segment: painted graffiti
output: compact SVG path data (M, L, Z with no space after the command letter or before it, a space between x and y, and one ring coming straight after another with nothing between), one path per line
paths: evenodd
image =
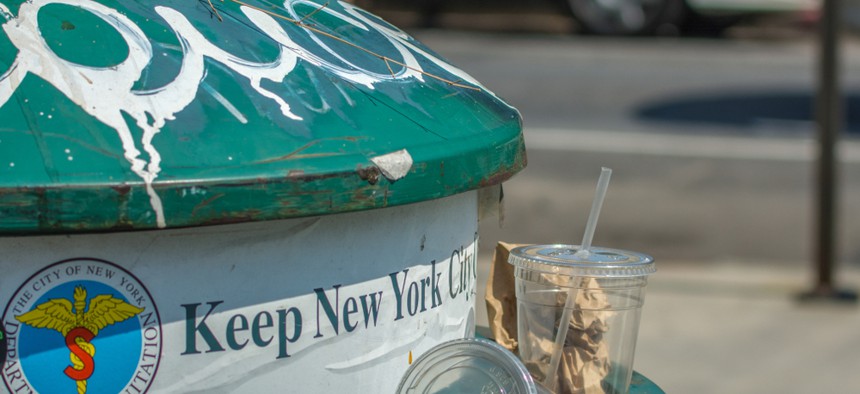
M194 101L206 73L205 59L217 62L246 79L250 87L262 96L277 103L284 118L299 122L303 120L291 108L288 97L282 97L264 87L264 80L282 84L300 61L320 68L346 81L371 89L379 82L411 78L423 82L426 77L421 62L432 64L450 74L451 79L483 89L473 78L418 46L403 32L377 22L352 5L339 2L342 11L326 7L318 11L361 30L378 32L399 57L396 64L387 64L390 71L385 73L374 72L352 62L326 44L315 31L304 26L296 26L302 33L310 36L316 48L309 48L298 44L283 26L285 22L252 7L242 6L241 10L251 23L280 46L280 53L274 61L262 63L238 57L220 48L205 38L182 13L168 7L157 6L153 9L166 23L180 42L182 54L181 69L172 81L158 88L143 91L132 89L153 58L153 46L144 31L121 12L94 1L84 0L35 0L21 4L16 14L0 3L0 22L6 35L19 52L8 71L0 76L0 108L6 103L28 74L38 76L51 84L90 115L116 131L121 141L124 158L130 163L132 171L143 180L159 227L166 227L164 209L153 185L161 170L161 156L153 140L168 121ZM50 4L61 4L78 7L100 18L119 33L130 49L125 60L111 67L93 67L74 63L60 57L43 40L37 18L40 8ZM283 8L297 20L301 19L295 8L300 5L318 8L319 4L306 0L286 0ZM223 96L219 102L242 123L248 122ZM123 116L130 116L142 133L132 132Z

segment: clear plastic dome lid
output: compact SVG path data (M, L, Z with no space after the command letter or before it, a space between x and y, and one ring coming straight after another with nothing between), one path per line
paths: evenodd
M475 338L449 341L436 346L421 356L411 365L402 379L396 392L400 394L455 394L466 393L533 394L546 393L539 388L521 361L511 352L490 340Z
M508 263L520 268L546 273L573 276L602 277L632 277L649 275L656 271L653 257L642 253L616 249L593 247L587 252L580 250L580 246L572 245L555 244L551 245L534 245L518 247L511 250Z

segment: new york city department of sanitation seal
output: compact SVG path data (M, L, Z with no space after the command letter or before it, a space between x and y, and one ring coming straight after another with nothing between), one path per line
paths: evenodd
M88 258L77 258L57 262L35 273L22 284L6 305L2 318L6 362L2 370L3 381L11 393L145 393L154 380L161 356L162 338L160 317L150 293L134 275L116 264L103 260Z
M6 365L5 364L6 356L7 352L7 348L5 332L2 327L1 325L0 327L0 366Z

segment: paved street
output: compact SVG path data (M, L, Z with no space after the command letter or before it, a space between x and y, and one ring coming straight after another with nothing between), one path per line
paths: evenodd
M651 279L637 347L636 367L670 393L848 393L860 386L860 376L853 372L860 364L860 312L857 307L797 303L793 297L810 287L814 202L813 198L815 146L811 107L814 85L815 49L812 41L677 40L624 40L558 36L523 36L420 31L415 35L522 110L530 167L505 184L505 216L481 222L482 250L479 278L487 278L493 245L498 241L531 243L580 242L601 165L615 169L594 244L644 251L657 257L659 271ZM854 96L860 84L860 44L850 41L844 63L848 116L840 156L838 284L860 289L860 171L860 109ZM479 302L479 325L486 325L484 305Z
M811 111L814 91L814 47L811 41L759 41L676 39L634 40L587 38L570 36L527 36L418 31L417 37L477 78L522 111L530 167L505 185L506 213L503 229L493 222L481 226L485 250L498 240L522 242L579 242L601 165L615 169L594 244L652 252L660 261L749 261L796 265L808 264L812 247L815 142ZM850 41L844 64L848 114L840 171L840 262L860 265L860 227L860 138L860 102L850 99L860 86L860 43Z

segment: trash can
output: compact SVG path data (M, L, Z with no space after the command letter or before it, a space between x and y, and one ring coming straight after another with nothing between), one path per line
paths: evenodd
M247 0L203 1L99 2L88 0L0 0L0 274L2 393L273 392L392 393L414 357L443 342L473 336L479 194L498 185L523 168L526 162L519 113L469 76L393 26L348 3L287 0L284 4Z

